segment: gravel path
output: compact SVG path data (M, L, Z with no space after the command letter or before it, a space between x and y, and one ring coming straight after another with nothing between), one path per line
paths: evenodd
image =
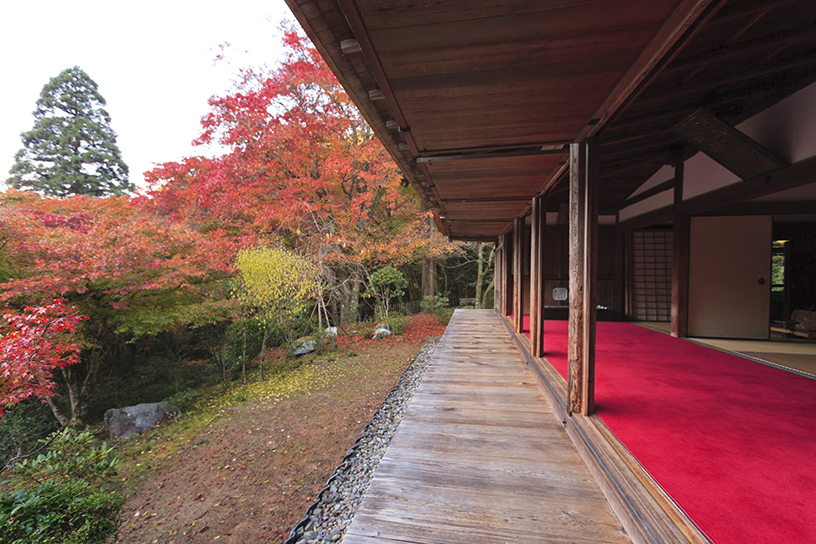
M439 341L439 337L430 337L420 349L416 356L370 421L327 483L326 487L318 493L318 500L308 508L304 519L295 526L285 544L321 544L341 541L374 474L403 416L404 411L428 366Z

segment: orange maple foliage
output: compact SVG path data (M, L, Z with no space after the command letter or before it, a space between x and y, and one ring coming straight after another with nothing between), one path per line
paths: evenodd
M279 67L271 72L246 70L232 95L210 99L211 112L202 120L203 132L196 143L202 145L217 143L229 150L217 158L193 157L160 166L146 174L153 187L148 204L165 213L224 228L234 233L284 239L290 244L306 249L316 262L329 267L400 265L428 253L444 251L446 244L421 209L416 192L405 183L400 172L319 55L304 37L289 29L283 37L289 52Z
M171 222L144 211L131 203L127 197L96 198L85 196L58 198L41 197L35 194L10 190L0 196L0 300L10 307L41 306L57 298L64 298L90 319L78 328L83 364L58 367L68 388L72 413L63 415L52 405L55 415L63 424L78 417L85 408L104 354L119 335L130 337L161 332L176 326L210 323L229 316L234 302L223 296L223 279L230 275L236 240L213 230L205 236L181 223ZM3 361L11 361L4 352Z
M0 285L0 301L32 303L62 297L78 300L93 290L98 301L104 297L109 309L125 309L136 303L139 295L167 290L185 290L230 273L235 240L213 231L205 237L181 223L166 221L134 206L127 197L96 198L85 196L62 198L42 197L33 193L9 190L0 197L0 236L12 276Z

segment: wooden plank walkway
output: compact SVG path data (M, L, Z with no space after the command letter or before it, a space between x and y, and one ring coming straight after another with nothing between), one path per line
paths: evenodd
M491 310L456 310L431 363L399 427L343 540L344 544L399 543L445 543L560 542L581 543L630 542L615 516L512 344L497 315Z

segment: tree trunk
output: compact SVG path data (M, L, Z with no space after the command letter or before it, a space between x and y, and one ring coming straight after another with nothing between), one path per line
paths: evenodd
M63 426L80 420L86 410L92 391L96 384L97 375L102 363L103 355L98 347L92 349L85 362L78 365L62 367L61 371L66 384L70 406L70 417L60 411L59 407L53 402L48 403L57 419ZM80 371L83 366L86 370L83 378Z
M359 307L360 285L360 280L351 274L341 285L340 296L340 324L356 323L359 319Z
M491 270L494 258L495 246L491 244L480 242L478 247L477 258L477 271L476 290L475 295L477 308L484 308L487 296L493 284L493 278L489 275L489 271ZM483 286L488 276L490 276L490 281L484 288ZM485 258L485 251L488 247L487 256Z
M263 372L266 347L268 336L268 328L265 324L260 355L260 381L264 380Z
M433 297L436 293L436 263L434 259L427 257L423 257L422 264L422 298L429 296Z
M243 331L242 359L242 380L245 385L246 383L246 373L245 373L247 354L247 340L246 323L245 319L242 327Z
M70 418L64 415L54 401L55 400L51 397L45 399L47 403L51 409L53 414L63 428L70 423Z

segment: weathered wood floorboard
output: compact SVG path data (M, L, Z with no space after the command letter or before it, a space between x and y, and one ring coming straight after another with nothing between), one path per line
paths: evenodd
M344 544L401 543L431 544L489 542L519 542L624 543L630 541L519 356L495 313L488 310L457 310L430 365L343 540Z

